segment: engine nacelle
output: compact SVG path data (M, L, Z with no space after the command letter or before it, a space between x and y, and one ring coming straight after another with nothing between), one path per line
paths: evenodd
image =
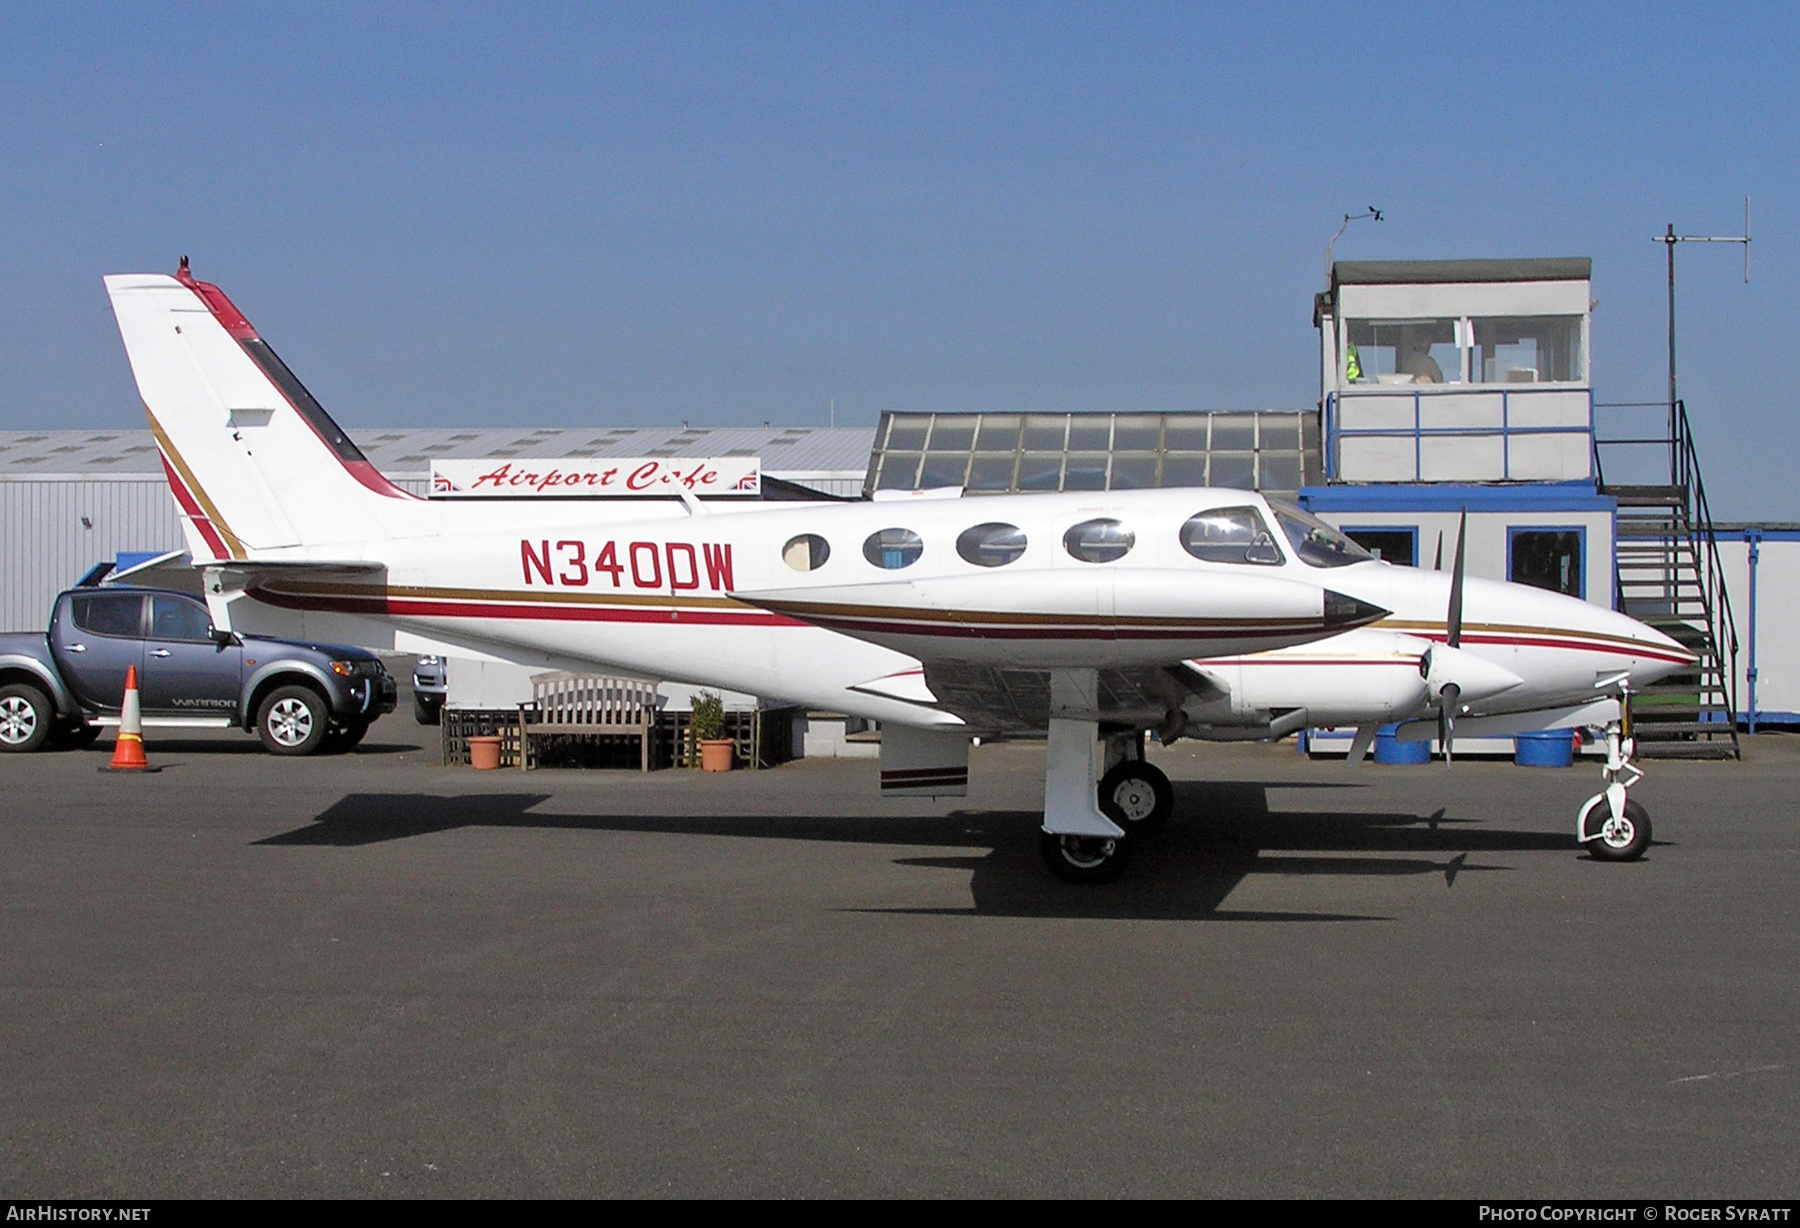
M1440 704L1446 697L1446 688L1457 688L1450 697L1457 713L1465 712L1470 704L1495 696L1522 684L1523 679L1509 670L1466 650L1436 643L1429 648L1420 661L1420 672L1425 682L1430 702Z

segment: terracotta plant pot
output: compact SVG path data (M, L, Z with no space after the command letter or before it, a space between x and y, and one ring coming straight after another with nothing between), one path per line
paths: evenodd
M726 772L732 770L735 745L733 739L709 739L700 741L701 763L704 772Z
M468 740L470 763L475 770L494 770L500 767L500 750L502 739L498 736L472 736Z

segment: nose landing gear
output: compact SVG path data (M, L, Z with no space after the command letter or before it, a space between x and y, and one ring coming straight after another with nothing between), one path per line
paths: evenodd
M1606 788L1583 803L1577 817L1577 838L1596 860L1621 862L1639 859L1652 842L1651 825L1645 808L1627 797L1627 790L1640 781L1645 774L1631 762L1635 748L1633 740L1626 735L1623 720L1615 720L1606 726L1607 760L1603 772Z

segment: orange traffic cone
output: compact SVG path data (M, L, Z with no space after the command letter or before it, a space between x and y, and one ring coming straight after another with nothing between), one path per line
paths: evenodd
M119 728L112 761L102 771L160 772L149 764L143 746L141 726L141 712L136 667L128 666Z

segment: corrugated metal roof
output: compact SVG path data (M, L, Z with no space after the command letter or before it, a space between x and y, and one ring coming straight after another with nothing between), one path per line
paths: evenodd
M764 470L773 473L864 472L873 447L874 427L820 428L653 428L452 429L448 428L365 429L349 432L375 467L396 479L426 476L433 458L527 458L759 456ZM161 475L160 461L149 431L0 431L0 479L45 476L108 476Z

